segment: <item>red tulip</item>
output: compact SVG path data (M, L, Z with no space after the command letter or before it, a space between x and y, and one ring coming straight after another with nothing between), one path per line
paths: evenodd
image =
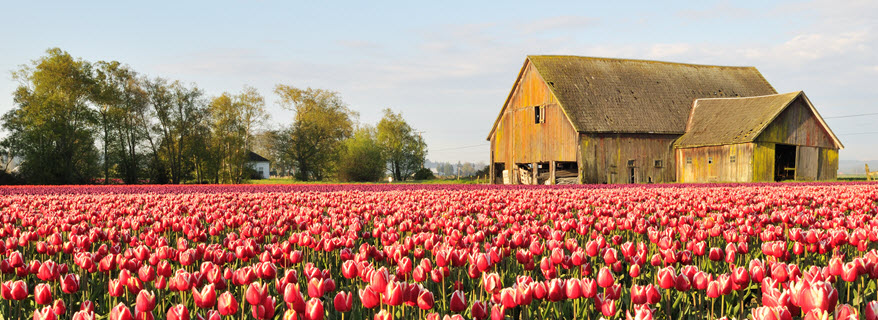
M598 289L597 283L594 279L586 278L581 278L581 286L582 290L581 297L586 298L592 298L596 296Z
M613 285L615 281L611 272L610 271L607 267L602 267L598 274L597 281L598 286L605 288Z
M455 290L451 295L449 308L452 312L459 313L467 308L466 298L463 292L459 290Z
M78 311L73 314L72 319L73 320L95 320L95 316L93 312L85 311Z
M831 314L827 311L825 311L817 309L814 309L804 315L803 320L829 320Z
M34 291L34 301L39 305L48 304L52 302L52 296L51 289L48 284L44 283L40 283L35 286Z
M110 320L133 320L133 316L128 308L121 302L111 309L110 316Z
M351 279L358 276L359 272L359 269L357 265L358 263L352 260L346 260L342 265L342 272L343 276L347 279Z
M341 312L347 312L351 310L353 301L352 298L352 293L348 292L340 291L336 295L333 301L333 305L336 311Z
M377 293L384 293L386 289L387 285L390 280L390 276L386 268L383 267L379 269L372 272L370 280L370 285L373 290Z
M26 298L29 294L27 285L24 281L20 280L14 281L10 280L2 283L2 295L4 299L9 300L22 300Z
M548 281L547 290L548 288L547 297L548 301L557 302L563 300L565 297L566 292L565 288L564 283L561 279L553 279Z
M306 307L303 319L306 320L323 320L325 315L324 308L322 301L315 298L313 298L306 302Z
M471 315L474 319L479 320L487 319L488 315L487 307L485 303L480 301L475 301L471 309Z
M313 278L308 282L308 293L309 297L314 298L319 298L323 296L326 290L325 283L323 279Z
M360 299L362 303L365 308L370 309L378 306L380 302L378 294L373 290L371 286L368 286L364 289L360 289L359 292Z
M54 320L56 319L56 315L54 312L53 308L49 306L47 306L42 309L38 309L34 311L33 319L36 320Z
M238 313L238 303L234 296L228 291L227 291L220 295L217 304L217 308L221 315L232 315Z
M664 289L670 289L675 287L676 283L676 277L675 270L670 266L665 268L659 269L657 275L657 280L660 287Z
M392 281L385 286L384 303L393 306L397 306L403 303L402 299L403 297L402 287L397 281Z
M644 290L644 294L646 298L646 303L649 304L656 304L660 302L661 300L661 295L657 288L652 284L648 284L645 288Z
M247 291L246 289L245 297L248 303L252 305L261 305L264 300L267 296L268 292L267 288L267 284L261 284L254 282L249 285Z
M857 309L847 304L843 304L837 306L835 310L833 319L838 320L859 320L859 314Z
M216 297L215 286L212 284L208 284L199 291L192 287L192 293L193 299L195 303L198 308L206 309L211 308L215 305L216 301Z
M578 278L574 278L566 280L566 297L569 299L579 299L582 295L582 289L581 282ZM506 306L510 309L512 307Z
M78 292L80 288L80 279L79 275L67 273L62 279L61 283L62 291L69 294Z
M857 281L856 280L858 276L858 267L857 263L853 262L848 262L843 265L841 277L843 281L849 282Z
M867 303L865 308L864 313L865 320L878 320L878 301L871 301Z
M648 306L644 305L640 305L633 308L635 312L633 316L630 312L631 310L626 311L626 320L653 320L653 312Z
M179 304L171 307L168 311L166 317L167 320L190 320L189 312L185 305Z
M417 298L417 303L418 307L422 310L429 310L433 308L434 304L434 296L430 291L424 290L420 292Z
M752 320L791 320L792 316L788 309L784 307L772 307L765 306L761 307L758 307L751 310Z
M138 312L149 312L155 309L156 302L156 298L153 291L145 290L141 290L138 294L136 298L136 306L135 310Z
M53 303L52 310L53 308L55 314L58 315L62 315L66 313L66 305L64 301L60 299L58 299Z

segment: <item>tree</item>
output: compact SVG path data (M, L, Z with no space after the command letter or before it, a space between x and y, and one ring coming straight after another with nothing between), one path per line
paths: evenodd
M65 184L89 182L97 170L97 153L94 143L94 130L96 122L96 115L89 107L93 85L92 68L88 62L73 57L57 48L47 50L47 55L32 62L31 66L22 66L12 77L21 84L14 92L15 107L3 116L3 128L9 132L5 141L23 158L19 170L27 182L41 184Z
M266 119L266 113L264 109L264 98L253 88L247 87L241 94L232 96L226 93L212 100L208 107L213 134L213 144L217 153L220 157L220 181L227 183L239 183L246 177L247 169L248 153L251 149L255 129Z
M194 85L190 88L185 86L178 81L168 84L166 80L158 78L147 83L150 107L156 119L152 129L157 135L156 141L150 141L153 145L160 168L166 168L170 176L170 182L177 184L189 177L194 170L193 153L193 148L204 147L193 143L193 135L208 115L203 92Z
M416 133L402 117L401 114L394 113L389 109L384 109L384 116L377 125L378 133L377 137L379 143L382 147L387 162L387 166L395 181L404 181L409 178L412 174L423 166L426 155L426 145L422 138Z
M346 140L340 155L337 174L340 181L345 181L366 182L377 181L384 177L386 161L383 156L382 150L377 141L375 128L366 126L357 129L352 137Z
M286 132L288 136L290 148L285 151L296 167L295 174L296 179L304 181L317 180L322 180L334 171L342 145L343 141L351 136L357 114L348 108L337 92L320 89L301 89L285 85L277 85L274 92L279 96L283 107L295 111L295 116L293 124Z
M102 143L104 183L109 179L111 163L111 150L118 165L118 171L123 181L129 184L137 183L141 169L140 149L147 134L146 112L149 98L141 80L137 76L136 72L116 61L107 62L99 61L96 65L95 73L96 79L93 91L95 105L99 116L98 120L102 136Z

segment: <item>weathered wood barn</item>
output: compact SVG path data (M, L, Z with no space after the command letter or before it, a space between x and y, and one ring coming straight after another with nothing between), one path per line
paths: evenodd
M837 152L842 145L802 92L779 94L755 68L697 65L654 61L567 56L528 56L488 136L491 146L491 178L494 183L503 184L715 182L736 181L822 180L835 178L838 165Z

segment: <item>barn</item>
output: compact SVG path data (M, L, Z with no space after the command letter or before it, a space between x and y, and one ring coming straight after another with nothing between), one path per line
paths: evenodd
M528 56L525 61L487 138L491 144L491 180L498 184L644 183L735 181L818 180L833 179L837 170L837 150L843 147L802 92L779 94L755 68L701 65L655 61L571 56ZM723 113L733 113L749 122L733 121ZM729 162L733 152L735 162Z

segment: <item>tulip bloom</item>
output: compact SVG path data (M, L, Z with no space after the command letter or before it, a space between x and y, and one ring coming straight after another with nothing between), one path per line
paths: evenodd
M350 292L345 293L344 291L339 291L336 295L333 301L333 306L337 312L347 312L351 310L353 301L352 298L352 293Z
M370 309L378 306L380 302L378 294L373 290L371 286L364 289L359 289L359 293L360 299L362 303L365 308Z
M598 286L605 288L609 287L613 285L615 281L612 274L608 268L606 267L602 267L604 268L601 268L598 274L597 281Z
M36 320L57 320L56 315L54 312L53 308L49 306L47 306L42 309L38 309L34 311L33 319Z
M48 304L52 302L52 296L51 289L48 284L44 283L40 283L35 286L34 291L34 301L39 305Z
M865 320L878 320L878 301L871 301L869 302L868 302L865 308L864 315Z
M185 305L180 304L173 306L168 310L166 318L168 320L190 320L189 312Z
M488 314L487 307L485 303L480 301L475 301L471 309L471 315L474 319L479 320L483 320L487 318Z
M206 309L211 308L215 305L216 301L216 296L215 287L212 283L205 286L200 291L192 287L192 293L193 299L195 303L198 308Z
M263 301L267 296L268 292L267 288L267 284L261 284L254 282L249 285L247 291L246 289L245 297L248 303L252 305L261 305Z
M467 308L466 298L463 292L459 290L455 290L451 295L449 308L452 312L459 313Z
M129 309L121 302L111 309L110 316L109 320L133 320L134 318Z
M136 298L136 306L135 310L138 312L149 312L155 309L156 302L156 298L153 291L145 290L141 290L138 294Z
M62 291L69 294L78 292L80 288L80 279L79 275L67 273L62 279L61 283Z
M660 269L657 274L657 280L660 287L664 289L670 289L675 287L676 283L676 276L675 271L672 267L668 266L668 267Z
M221 315L232 315L238 313L238 302L232 294L228 291L227 291L220 295L219 300L218 298L217 308Z
M792 316L790 312L787 308L783 307L772 307L764 306L751 309L752 320L791 320Z
M306 320L323 320L325 315L324 308L322 301L315 298L313 298L306 302L306 307L303 319ZM268 319L267 317L263 319Z
M429 310L433 308L434 304L434 295L430 291L424 290L420 292L417 298L417 303L418 307L422 310Z

